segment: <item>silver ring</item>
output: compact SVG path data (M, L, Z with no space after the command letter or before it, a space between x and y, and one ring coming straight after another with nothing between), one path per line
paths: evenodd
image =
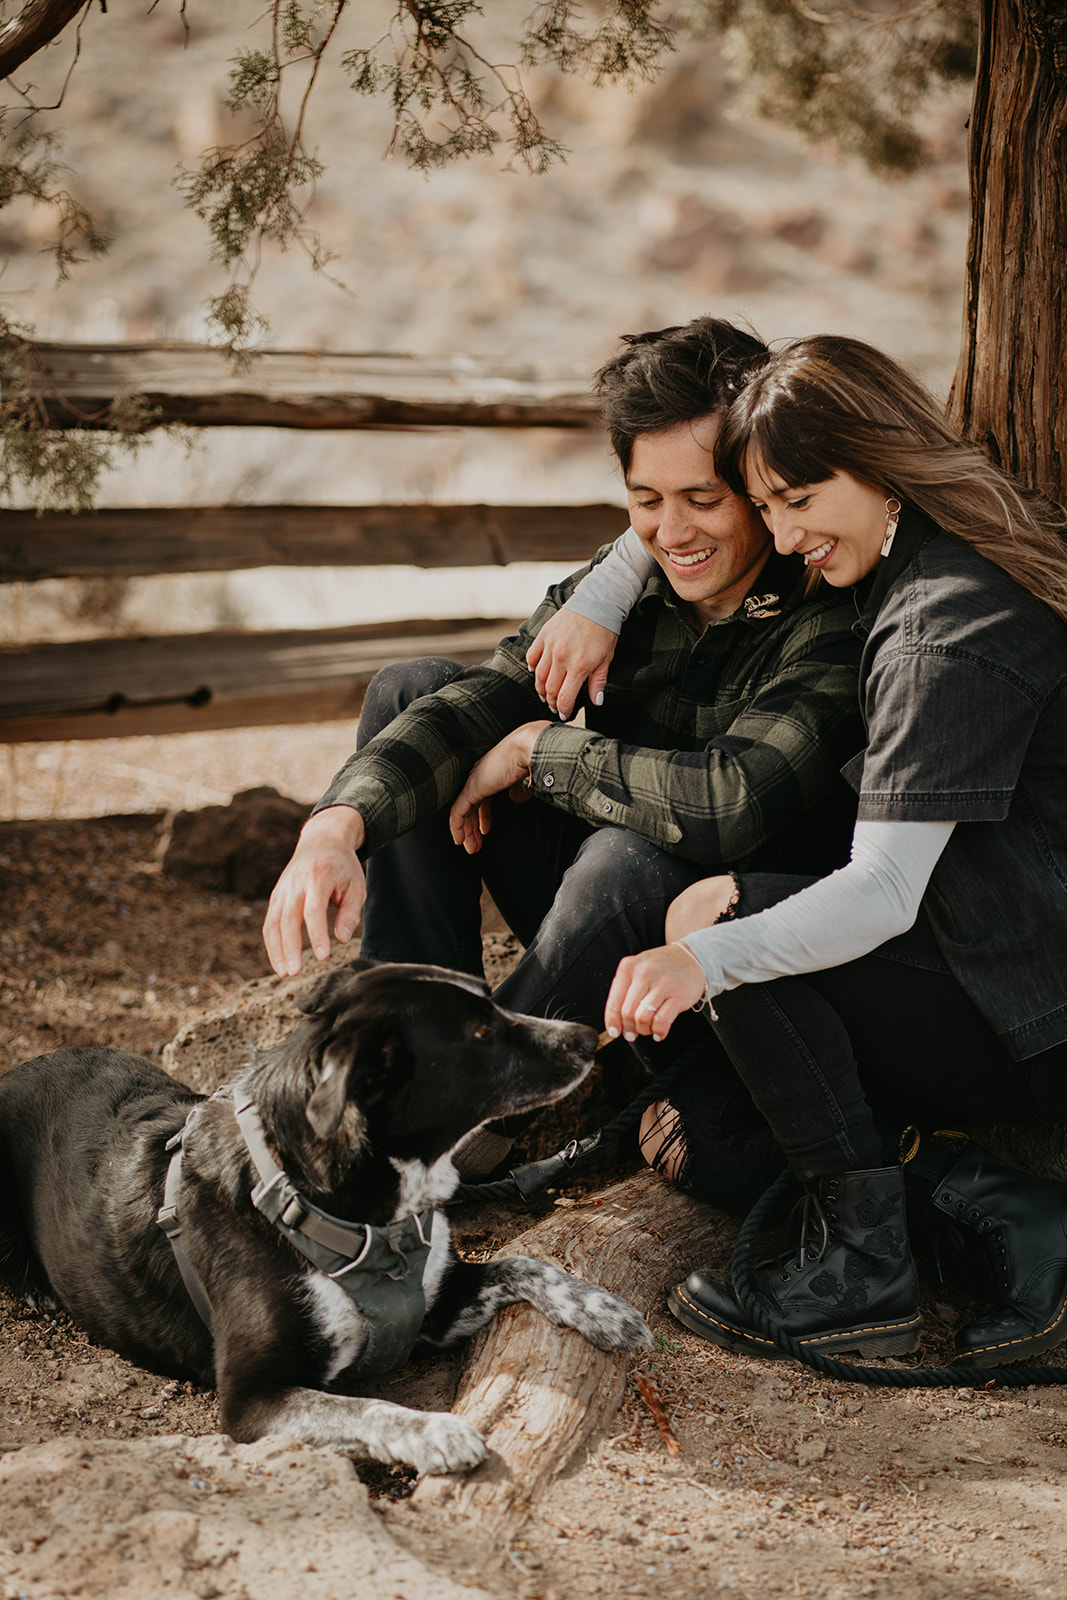
M658 1003L647 998L641 1002L637 1009L640 1012L650 1011L654 1012L660 1008Z

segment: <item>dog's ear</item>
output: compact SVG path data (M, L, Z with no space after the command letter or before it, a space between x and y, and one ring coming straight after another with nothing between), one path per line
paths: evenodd
M306 1117L313 1130L319 1137L324 1139L334 1134L340 1126L347 1102L348 1091L347 1084L348 1077L347 1064L342 1062L334 1055L327 1055L324 1060L322 1073L318 1084L308 1100L305 1110Z
M407 1058L406 1048L400 1036L391 1028L384 1033L374 1030L357 1044L352 1054L334 1044L323 1051L319 1081L309 1098L305 1110L308 1122L320 1138L330 1137L340 1127L348 1101L358 1092L362 1103L375 1099L375 1088L391 1078Z
M347 988L351 984L353 977L374 967L377 963L361 958L355 959L327 975L324 979L296 1001L297 1008L302 1012L309 1015L317 1014L335 1001L340 990Z

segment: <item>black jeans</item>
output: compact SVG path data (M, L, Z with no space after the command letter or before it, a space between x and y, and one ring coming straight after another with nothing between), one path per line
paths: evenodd
M665 912L672 898L703 874L697 865L669 855L623 829L589 825L536 798L517 804L505 794L493 798L492 825L479 853L470 857L453 843L444 809L369 856L362 953L377 960L429 962L483 976L480 899L483 880L505 921L526 948L517 967L496 992L499 1003L515 1011L579 1021L602 1028L605 999L620 958L663 942ZM385 669L376 676L365 698L356 747L361 747L418 696L438 690L462 668L443 658L425 658ZM690 1038L678 1040L671 1053L702 1036L696 1029Z
M870 955L827 971L739 988L717 997L714 1030L765 1125L801 1179L886 1164L901 1128L910 1123L927 1132L971 1122L1059 1120L1067 1113L1067 1043L1020 1063L1012 1058L943 962L922 915L912 930ZM782 898L780 878L771 894L758 875L741 879L741 915ZM689 1116L682 1107L691 1166L716 1161L716 1150L689 1136Z

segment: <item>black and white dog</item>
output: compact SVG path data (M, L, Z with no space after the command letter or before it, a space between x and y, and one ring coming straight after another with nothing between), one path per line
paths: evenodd
M577 1085L590 1069L597 1036L587 1027L514 1015L497 1007L477 981L436 967L356 962L329 975L300 1005L307 1017L286 1041L260 1056L229 1089L207 1099L185 1089L148 1061L120 1050L68 1048L27 1062L0 1078L0 1273L18 1292L65 1308L91 1335L140 1365L218 1387L222 1428L240 1442L283 1431L309 1443L440 1473L472 1469L487 1455L478 1430L462 1418L327 1391L342 1378L402 1363L416 1339L440 1348L467 1337L507 1305L524 1300L605 1350L622 1351L652 1342L643 1320L626 1301L527 1256L475 1265L457 1259L441 1205L459 1184L450 1154L470 1131L490 1119L552 1103Z

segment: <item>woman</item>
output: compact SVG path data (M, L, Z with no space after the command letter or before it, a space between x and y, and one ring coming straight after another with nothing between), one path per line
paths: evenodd
M745 877L705 880L673 902L662 947L621 962L605 1011L609 1032L662 1038L683 1008L707 1001L720 1040L809 1196L800 1251L756 1272L757 1300L776 1328L810 1350L887 1354L915 1348L920 1328L901 1169L885 1150L892 1105L928 1130L965 1120L1055 1120L1067 1116L1067 548L1062 513L1017 488L947 424L928 395L891 359L853 339L824 336L794 341L753 378L726 416L715 458L721 477L758 506L781 553L797 552L825 583L853 587L865 642L860 685L870 744L847 774L860 792L851 863L810 887ZM951 1244L978 1260L989 1304L957 1337L958 1352L981 1365L1032 1357L1067 1336L1067 1189L1010 1169L979 1149L927 1142L907 1171L912 1228L952 1219ZM727 1347L774 1353L727 1286L698 1271L671 1296L674 1313L693 1330Z

